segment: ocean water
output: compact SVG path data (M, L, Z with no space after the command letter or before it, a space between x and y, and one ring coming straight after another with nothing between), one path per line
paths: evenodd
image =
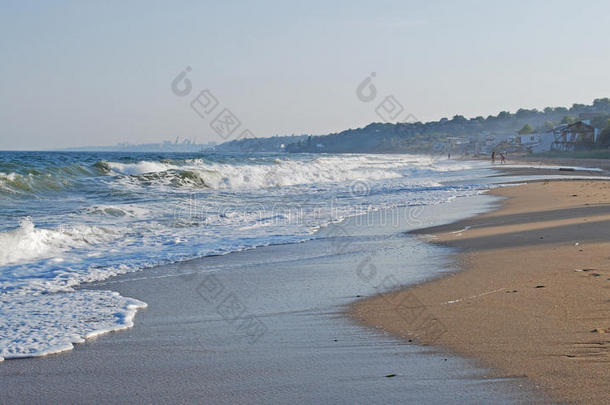
M83 283L103 280L121 273L140 271L163 264L271 245L292 243L324 237L320 230L345 218L394 207L410 208L443 203L459 197L471 196L489 188L483 177L490 172L486 163L450 160L412 155L291 155L281 154L235 155L203 154L0 152L0 359L38 356L72 349L73 344L95 335L132 326L137 309L145 307L146 303L108 291L77 289ZM405 210L406 216L418 211Z

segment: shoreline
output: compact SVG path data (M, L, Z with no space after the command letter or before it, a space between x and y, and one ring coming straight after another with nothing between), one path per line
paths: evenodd
M490 371L467 359L413 344L407 344L393 336L355 324L343 315L343 309L359 297L374 296L383 280L393 280L397 286L407 284L425 277L418 271L423 265L440 272L448 262L443 250L401 233L416 226L400 208L374 212L364 221L355 216L326 229L326 237L296 244L276 245L219 256L212 256L117 276L103 282L82 286L87 290L110 290L148 303L147 309L138 312L136 326L118 333L107 334L74 346L74 350L61 354L7 361L0 368L3 389L0 393L0 403L95 402L102 401L160 403L172 402L199 403L286 403L306 400L313 403L411 402L524 403L538 397L525 378L489 378ZM479 195L454 202L423 207L415 219L427 224L442 224L463 218L486 209L488 198ZM410 258L411 272L396 272L407 254ZM369 268L374 265L377 273L364 276L358 271Z
M451 256L460 270L434 280L358 301L350 306L348 315L362 324L381 329L403 338L441 347L461 356L477 360L496 371L500 377L527 376L548 398L573 403L609 403L610 393L607 382L610 377L610 261L606 254L610 248L610 182L599 180L544 181L492 190L490 194L503 198L492 211L447 225L422 229L412 232L432 243L457 249Z

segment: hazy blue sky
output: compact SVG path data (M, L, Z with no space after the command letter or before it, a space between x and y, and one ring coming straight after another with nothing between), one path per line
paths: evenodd
M423 121L461 114L468 117L526 108L590 103L594 98L610 96L610 3L606 1L320 1L182 2L124 1L1 1L0 13L0 149L33 148L154 142L181 136L203 141L220 140L209 126L210 118L202 119L188 105L200 90L210 89L223 107L231 109L256 136L299 133L324 133L363 126L377 119L373 103L364 103L356 97L356 86L373 71L379 96L394 94L408 111ZM187 66L191 66L192 94L180 98L171 92L170 83Z

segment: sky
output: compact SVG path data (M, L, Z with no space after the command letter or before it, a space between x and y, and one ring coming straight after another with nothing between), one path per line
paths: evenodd
M292 1L0 1L0 149L42 149L74 146L153 143L187 137L199 143L236 138L245 129L255 136L331 133L380 121L375 108L386 96L393 96L404 108L404 115L423 122L461 114L467 117L494 115L503 110L589 103L595 98L610 97L610 1L533 1ZM214 132L211 123L226 107L242 125L231 134ZM356 91L366 78L376 91L375 100L363 101ZM171 85L184 70L188 83L181 78ZM204 89L213 99L200 97Z

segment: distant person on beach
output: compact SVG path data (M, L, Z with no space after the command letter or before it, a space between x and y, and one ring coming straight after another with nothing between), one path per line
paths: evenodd
M449 152L448 154L448 160L452 159L451 158L451 154Z
M502 164L504 164L506 159L503 153L500 153L501 163Z
M495 156L496 154L494 150L491 155L492 164L493 163L495 163Z

